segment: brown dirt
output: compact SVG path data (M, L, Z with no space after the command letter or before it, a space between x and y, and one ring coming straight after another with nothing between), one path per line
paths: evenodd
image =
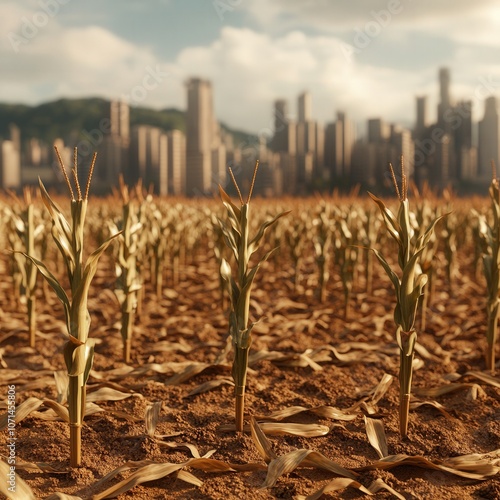
M180 434L164 440L195 445L201 455L215 449L211 458L234 464L261 463L261 471L211 473L189 468L189 472L202 481L202 486L191 485L175 475L136 486L118 499L246 499L289 498L311 494L336 476L312 467L301 467L281 477L272 488L259 489L266 477L265 465L249 433L239 435L232 431L221 431L221 426L233 423L233 389L227 383L192 397L188 393L205 382L230 376L230 367L212 366L180 384L166 385L173 373L148 372L143 375L112 379L105 372L125 365L120 359L119 310L112 293L113 279L107 257L101 264L89 305L92 318L91 336L98 339L93 370L137 395L120 401L97 402L106 411L86 417L83 432L83 467L69 469L69 425L29 416L16 426L16 450L19 461L45 463L61 469L61 473L17 471L41 499L56 491L87 499L131 473L127 472L96 488L95 482L127 461L150 460L159 463L181 463L193 457L189 449L163 447L145 432L144 415L148 403L163 401L156 435ZM313 258L304 263L301 285L294 291L287 266L281 272L274 262L267 263L255 285L253 317L264 317L254 330L253 350L275 351L282 354L298 354L327 345L341 349L346 342L365 342L382 346L374 358L361 351L356 362L344 364L333 356L317 360L322 369L315 371L309 366L284 366L267 359L254 364L248 379L246 415L264 416L291 406L315 407L327 404L346 411L360 400L362 392L374 388L386 372L396 378L378 406L387 437L389 454L421 455L433 461L466 454L491 452L500 448L500 418L499 390L467 375L459 380L481 386L477 399L470 399L471 390L461 390L431 399L440 402L452 417L448 419L430 405L411 411L408 437L401 441L398 430L398 356L392 319L393 293L386 278L376 264L374 294L366 295L362 274L354 290L350 320L344 321L342 291L336 274L329 280L327 301L320 305L313 294L316 282ZM189 265L182 266L179 285L173 285L168 271L164 296L158 301L147 284L143 312L137 323L133 345L133 368L149 363L186 362L213 363L223 347L228 321L221 305L215 260L200 252ZM447 383L445 376L484 370L485 324L484 278L473 279L469 254L460 254L460 274L454 280L455 297L442 278L438 279L425 333L419 332L419 341L431 354L414 374L413 389L434 387ZM55 383L37 389L25 385L65 368L61 350L64 330L60 306L50 290L47 301L40 296L37 350L27 348L25 309L14 301L10 280L6 278L6 256L0 263L1 350L4 362L3 379L16 384L18 405L31 396L56 400ZM393 469L361 472L357 481L366 486L379 477L407 499L500 499L500 481L498 476L482 481L463 478L445 472L402 465ZM269 436L278 456L296 449L313 449L347 468L354 469L377 461L378 455L368 442L362 412L354 421L338 422L303 413L287 419L292 422L325 424L332 429L325 437ZM352 499L365 495L352 487L322 497ZM160 340L184 345L162 353L154 348ZM6 453L6 432L0 434L1 455ZM100 381L90 376L88 392L92 392ZM395 498L390 492L377 492L376 498ZM7 382L3 382L1 401L6 401Z

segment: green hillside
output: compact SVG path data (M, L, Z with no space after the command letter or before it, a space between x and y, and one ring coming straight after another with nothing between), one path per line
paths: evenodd
M100 120L108 116L109 108L109 101L101 98L72 99L61 99L36 106L0 103L0 137L9 137L9 124L13 123L20 127L22 141L31 138L38 138L50 145L56 137L61 137L68 143L77 142L81 137L82 132L98 128ZM166 131L174 129L185 131L185 112L173 108L158 110L142 107L130 107L130 120L131 126L141 124L156 126ZM256 136L241 131L233 130L223 125L224 129L233 134L235 144L252 141Z

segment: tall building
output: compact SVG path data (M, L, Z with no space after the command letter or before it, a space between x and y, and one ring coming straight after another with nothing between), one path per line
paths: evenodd
M453 144L449 134L445 133L436 143L434 156L433 169L430 170L429 175L429 181L434 188L443 189L454 180L452 171L453 165Z
M339 179L348 180L351 173L352 151L356 138L356 133L354 124L347 118L345 112L338 112L336 121L327 125L325 135L325 164L329 171L330 180Z
M298 117L296 137L297 171L297 181L302 190L312 183L314 173L317 174L316 161L316 147L317 137L316 139L317 126L316 122L311 119L312 111L312 102L310 92L304 92L298 98Z
M185 175L186 155L186 137L180 130L172 130L167 133L168 141L168 193L176 196L180 196L185 194L186 179Z
M390 135L390 126L381 119L380 118L368 119L368 143L384 143L389 139Z
M440 100L438 106L438 126L446 132L450 132L451 126L449 115L450 112L448 111L452 106L450 94L450 72L448 68L440 68L439 70Z
M325 154L325 129L322 123L316 122L316 135L315 153L316 155L315 160L316 166L315 175L318 176L324 177L328 175L328 173L325 167L324 152Z
M187 91L186 150L186 187L187 195L190 196L208 193L217 179L212 179L212 150L214 139L214 118L212 100L212 87L210 82L197 78L192 78L186 83Z
M21 186L21 164L20 153L15 142L11 140L0 140L0 187L7 189L18 190Z
M107 187L116 185L119 175L123 174L128 183L138 177L136 172L129 170L130 130L130 126L129 107L127 103L120 101L111 101L109 109L109 133L104 134L100 148L100 156L95 175L102 184ZM133 170L132 164L130 169Z
M9 126L9 131L10 139L13 143L15 149L19 152L21 152L21 134L20 129L16 124L12 123Z
M390 142L393 147L391 154L391 162L393 166L399 165L401 157L403 157L406 174L409 177L413 175L414 169L414 142L412 138L412 132L408 129L397 127L392 127Z
M420 96L416 98L416 122L414 132L414 139L421 139L424 137L427 127L427 96Z
M18 190L21 186L21 139L20 130L18 126L14 124L9 124L9 140L2 140L0 137L0 187L4 189Z
M129 105L122 101L110 101L110 133L121 138L125 141L129 138L130 134L130 126Z
M132 128L130 152L130 158L131 162L135 167L134 171L137 176L128 180L135 184L140 178L147 189L152 186L154 194L165 195L168 193L168 142L167 136L160 128L147 125L137 125Z
M454 119L452 126L455 164L452 170L453 175L458 179L471 178L474 167L473 162L474 153L470 153L473 148L472 139L472 132L473 128L472 121L472 101L462 101L458 102L454 109Z
M496 97L490 96L485 101L484 117L479 123L478 152L478 173L480 178L487 178L491 177L491 161L493 161L498 168L500 157L500 133L498 107Z
M217 190L218 184L225 184L226 149L222 142L222 135L218 124L214 116L213 107L212 87L209 81L196 78L192 78L186 83L187 91L186 157L186 175L185 180L186 194L190 196L209 193Z
M299 95L298 100L298 123L310 121L312 120L312 101L311 94L306 91Z
M276 100L274 104L274 134L272 142L272 149L277 152L289 152L290 140L289 128L290 122L288 118L287 102L284 100Z
M389 162L394 166L399 165L400 158L402 154L405 156L406 164L411 168L413 161L413 141L411 137L411 132L392 125L388 125L380 118L369 119L367 123L367 141L360 141L356 142L352 157L352 163L351 182L359 182L369 185L383 184L390 178L389 167Z

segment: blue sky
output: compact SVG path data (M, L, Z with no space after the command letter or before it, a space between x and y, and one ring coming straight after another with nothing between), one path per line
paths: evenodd
M288 98L290 117L296 115L296 97L306 89L312 93L314 118L326 123L340 110L361 124L369 117L381 116L389 121L411 125L415 117L415 95L429 95L429 120L434 120L438 94L437 73L440 66L450 67L453 98L472 100L475 117L482 117L484 96L497 93L500 86L500 5L494 0L334 0L87 0L8 0L0 3L0 59L2 66L0 81L0 101L34 104L63 97L97 96L126 99L133 105L186 108L185 82L191 75L207 78L213 81L215 111L219 119L234 127L253 132L269 133L272 126L272 102L278 98Z

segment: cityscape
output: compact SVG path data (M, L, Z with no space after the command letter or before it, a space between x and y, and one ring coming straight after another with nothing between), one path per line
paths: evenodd
M223 129L217 119L213 104L213 89L210 81L191 77L186 83L186 130L166 130L150 125L130 125L129 103L117 100L109 102L109 114L102 118L93 130L86 132L87 139L71 144L67 138L57 138L52 145L35 138L24 140L17 124L11 123L8 136L2 139L0 145L0 188L19 191L23 185L36 184L39 175L48 186L56 187L60 181L53 146L57 147L67 167L72 165L73 149L76 145L87 169L93 148L98 151L98 167L95 174L98 193L105 194L117 186L120 174L130 186L141 180L146 187L161 196L204 196L213 194L219 185L227 186L229 166L240 179L259 160L260 170L256 191L263 196L305 196L317 191L348 190L359 184L367 187L382 186L388 181L388 164L398 165L403 156L407 172L419 187L425 184L438 191L450 186L462 193L483 192L491 177L491 161L498 165L500 157L500 133L497 100L494 95L487 95L478 103L468 100L455 100L452 95L450 69L443 67L438 70L439 101L434 122L429 117L428 96L417 96L415 102L415 121L412 129L386 122L383 117L367 118L365 131L358 130L346 111L337 110L334 122L322 124L312 117L312 94L306 90L297 97L296 114L292 114L288 101L279 98L274 101L272 135L262 133L237 144L232 135ZM473 104L484 106L483 117L478 123L473 121Z

